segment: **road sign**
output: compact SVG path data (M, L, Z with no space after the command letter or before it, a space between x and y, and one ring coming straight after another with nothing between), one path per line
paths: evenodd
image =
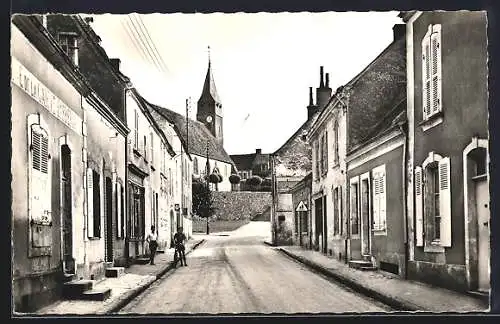
M304 212L308 210L304 203L302 202L304 201L300 201L296 209L297 212Z

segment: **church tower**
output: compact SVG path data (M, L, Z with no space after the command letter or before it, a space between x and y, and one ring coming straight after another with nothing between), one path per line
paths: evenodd
M223 118L222 105L216 89L214 79L212 74L210 56L210 47L208 47L209 52L208 55L208 68L201 95L197 104L197 113L196 117L198 121L203 122L217 140L218 144L223 145ZM211 116L211 122L207 121L207 116Z

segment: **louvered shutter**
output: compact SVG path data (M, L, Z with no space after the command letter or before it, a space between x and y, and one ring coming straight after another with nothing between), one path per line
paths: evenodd
M138 125L138 115L137 111L134 111L134 148L138 149L139 147L139 142Z
M431 58L430 39L430 35L428 31L424 37L422 41L422 90L423 112L423 119L425 120L430 115L431 111L432 94L431 89Z
M87 234L89 238L95 237L94 228L94 207L93 205L94 201L93 192L94 188L93 181L93 171L91 168L87 168Z
M328 132L325 132L325 136L324 153L324 164L325 170L323 171L327 172L328 168L328 136Z
M431 66L432 98L432 113L437 113L435 112L441 111L442 106L441 93L441 73L442 69L441 60L441 25L434 25L432 29L431 40L431 62L432 62Z
M42 189L41 191L44 176L41 172L41 141L42 135L32 129L31 132L31 158L32 156L31 165L30 193L31 195L31 217L36 220L40 220L42 216Z
M386 201L387 197L386 192L387 194L386 185L386 177L385 170L384 170L381 177L380 182L380 188L381 186L379 197L380 195L380 216L382 229L386 229L387 227L387 222L386 218L387 214L386 209Z
M150 158L151 164L155 165L154 164L154 141L153 134L151 131L150 136Z
M415 177L414 181L415 185L415 214L416 222L415 226L416 246L423 246L423 196L422 173L422 167L416 167L414 173L415 173Z
M450 178L450 158L444 158L439 161L439 196L440 205L439 207L441 219L440 228L440 242L442 246L449 247L451 246L452 239L451 222L451 201Z
M42 178L40 184L40 196L43 197L41 202L42 204L42 221L47 222L51 222L51 184L49 165L49 140L48 136L41 136L41 150L40 162Z
M117 229L116 234L117 232L117 238L121 238L122 231L121 214L121 207L122 209L121 202L121 195L120 184L117 182L115 186L115 193L116 209L115 207L116 213L116 219Z
M378 173L374 173L373 176L373 206L372 227L374 230L378 230L380 225L380 183L378 175Z

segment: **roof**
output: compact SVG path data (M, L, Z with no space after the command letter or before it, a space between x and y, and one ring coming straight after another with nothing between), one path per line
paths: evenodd
M204 96L209 95L215 102L219 103L221 102L216 89L214 79L212 72L211 65L210 61L209 60L207 72L203 88L202 93L200 97L200 101Z
M253 153L249 154L229 155L234 162L238 170L248 170L252 169L255 165L268 163L270 160L270 154L260 153L261 154Z
M186 120L185 116L163 107L149 103L147 100L140 96L139 96L145 105L152 114L154 119L165 128L167 122L168 123L173 125L177 133L182 139L184 147L188 147L189 154L201 156L206 156L207 152L207 142L208 140L209 156L211 159L227 163L233 165L234 163L222 146L218 144L216 139L206 127L203 123L190 119L188 123L188 134L186 134Z
M404 38L400 38L392 43L371 63L359 74L352 80L347 85L349 93L348 106L348 150L358 145L373 134L385 127L384 123L399 113L400 109L404 109L404 105L400 105L406 98L406 43ZM375 124L374 121L380 121Z

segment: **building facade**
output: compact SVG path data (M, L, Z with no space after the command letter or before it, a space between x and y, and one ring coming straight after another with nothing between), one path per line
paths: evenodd
M487 25L485 12L408 12L400 14L406 22L408 93L407 111L409 126L409 137L408 168L413 171L408 175L407 212L410 236L410 244L408 271L409 277L454 289L488 292L490 286L489 259L489 221L490 217L489 170L487 68Z
M238 176L240 177L239 190L242 191L271 191L271 181L270 154L262 153L262 149L256 149L255 153L249 154L244 154L232 155L230 156L236 167ZM262 179L262 183L259 185L250 185L245 182L254 176L258 176Z
M312 239L311 230L313 222L312 221L312 212L311 208L312 204L311 194L312 182L312 173L309 173L296 185L291 189L292 201L294 216L293 243L308 249L312 249Z
M309 105L307 108L307 120L280 148L271 155L272 192L271 219L271 227L273 244L293 244L294 212L292 195L290 190L306 176L311 170L311 163L312 159L311 152L311 147L306 137L322 108L324 108L330 98L331 92L328 82L328 73L325 81L325 77L322 66L320 69L320 85L316 90L316 106L313 102L313 91L312 86L309 90ZM316 224L313 218L313 224L311 228L313 239L317 233L315 229ZM313 240L313 246L318 244Z

